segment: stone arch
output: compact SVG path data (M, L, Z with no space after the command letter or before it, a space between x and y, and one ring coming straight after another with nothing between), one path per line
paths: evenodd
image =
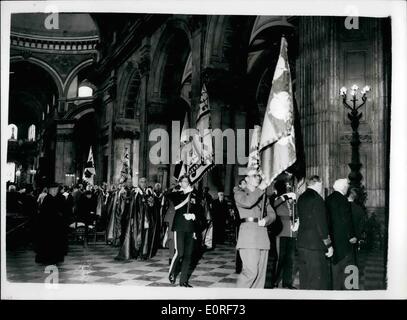
M231 16L223 15L215 15L209 17L206 33L205 45L203 62L204 68L211 67L220 67L226 69L228 68L228 63L227 58L225 53L227 49L232 48L232 38L233 30L232 25Z
M125 78L122 81L123 85L122 94L119 95L119 113L122 117L133 119L139 115L138 104L137 106L140 93L140 89L141 77L140 70L136 67L126 74ZM135 113L131 116L127 114L126 110L130 110L132 107Z
M80 71L94 63L94 61L93 59L90 59L83 61L74 67L70 72L66 78L65 82L64 83L64 95L65 97L68 93L69 88L74 78Z
M253 24L252 31L250 36L249 45L251 45L259 34L263 31L269 28L278 27L284 27L293 28L294 26L288 21L288 17L284 16L257 16Z
M65 120L78 120L83 116L90 113L95 112L95 110L92 102L86 102L71 110L66 113L64 117Z
M37 58L32 57L24 58L23 56L17 55L19 56L14 56L10 58L10 62L12 63L19 62L29 62L34 64L40 67L48 73L53 79L54 80L58 90L58 93L59 97L62 97L64 92L64 84L58 72L47 63Z
M165 69L167 64L169 52L169 48L171 43L178 38L184 37L189 46L189 51L191 51L192 45L192 36L187 21L179 19L173 19L168 21L161 35L156 48L154 54L151 65L156 67L151 73L151 76L149 80L149 86L150 98L161 98L162 96L164 77L165 79Z

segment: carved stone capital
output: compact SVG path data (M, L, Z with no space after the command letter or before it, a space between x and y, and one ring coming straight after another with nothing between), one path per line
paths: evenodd
M352 135L351 133L349 134L345 134L341 135L339 140L340 142L340 144L350 144L352 140ZM363 133L359 135L360 142L363 143L372 143L372 135L370 134L363 134Z
M135 129L127 128L118 124L114 124L113 131L113 136L114 138L135 139L139 139L140 137L140 133L139 131Z

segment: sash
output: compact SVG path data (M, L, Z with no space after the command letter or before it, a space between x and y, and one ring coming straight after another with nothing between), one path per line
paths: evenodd
M189 201L189 200L191 193L190 193L186 199L176 206L175 205L175 210L177 210L186 205Z

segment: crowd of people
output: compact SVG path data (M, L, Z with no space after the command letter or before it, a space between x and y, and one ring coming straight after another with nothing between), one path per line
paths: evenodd
M347 179L338 179L333 186L334 192L324 200L321 178L313 176L308 179L306 191L294 193L292 180L280 179L273 184L274 191L271 196L266 194L267 186L258 175L249 175L234 188L232 197L227 199L223 191L219 190L214 200L206 186L200 193L190 184L189 176L183 176L166 191L158 182L151 187L146 178L140 178L137 186L121 185L108 188L106 184L99 186L79 183L72 187L55 185L44 189L37 195L32 188L23 188L19 191L11 184L7 193L7 212L21 212L32 220L32 236L37 263L56 264L63 261L68 251L68 235L79 228L83 228L82 244L86 247L90 230L105 232L107 243L117 248L116 260L127 260L132 259L147 260L153 257L161 247L168 249L169 281L175 284L179 275L179 285L191 288L188 280L204 251L214 249L216 245L225 243L227 234L236 246L236 271L239 275L236 286L243 288L265 288L270 252L274 258L271 277L272 287L278 287L281 281L283 288L294 289L293 278L298 269L301 289L344 289L345 267L352 264L357 265L357 245L363 231L364 210L354 201L357 195L354 189L348 190L349 185Z
M64 257L68 251L68 243L69 233L73 234L78 228L84 232L80 239L86 247L91 231L105 231L107 243L118 248L117 260L127 260L131 259L148 260L156 254L159 248L167 248L169 252L168 258L170 266L173 258L179 250L173 228L177 227L180 221L175 209L173 197L181 190L180 184L175 184L170 190L162 190L161 184L156 183L151 187L146 178L140 178L136 187L123 184L109 187L105 184L99 186L82 183L78 183L72 187L56 185L44 188L40 192L36 192L30 186L26 186L17 191L16 187L12 184L8 187L7 198L7 210L9 214L18 212L30 220L31 238L36 254L36 262L46 264L54 264L64 261ZM223 191L218 193L218 199L213 200L207 187L201 193L196 192L196 203L194 208L197 219L192 225L196 225L192 250L191 262L197 262L204 251L214 249L217 244L224 243L225 239L226 228L235 221L234 212L226 201ZM183 259L178 258L181 264Z
M349 187L348 179L338 179L333 186L333 191L324 201L324 192L321 179L317 176L313 176L308 179L305 191L294 193L292 181L285 179L277 180L274 184L274 193L269 197L265 195L267 186L258 175L251 175L240 181L234 195L241 222L237 246L242 260L242 269L237 282L238 287L247 288L264 288L267 269L267 258L270 249L274 246L277 259L272 269L272 287L278 287L282 280L282 288L296 289L293 284L294 276L298 268L301 289L326 290L339 290L350 289L345 287L346 267L351 265L358 266L357 258L359 241L362 237L366 215L361 206L355 202L357 195L357 189Z

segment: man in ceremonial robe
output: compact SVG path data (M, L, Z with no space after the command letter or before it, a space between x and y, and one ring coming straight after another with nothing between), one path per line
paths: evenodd
M134 259L138 257L138 253L134 239L135 211L134 202L135 204L135 197L134 192L132 192L129 187L125 187L125 192L121 196L121 200L122 212L120 221L121 225L120 242L121 246L116 260L125 260Z
M44 197L38 214L35 218L34 228L34 248L36 253L35 262L47 265L56 264L64 261L64 257L66 249L65 244L66 246L64 235L64 222L61 211L59 211L58 204L55 198L57 194L57 186L49 188L49 193Z

